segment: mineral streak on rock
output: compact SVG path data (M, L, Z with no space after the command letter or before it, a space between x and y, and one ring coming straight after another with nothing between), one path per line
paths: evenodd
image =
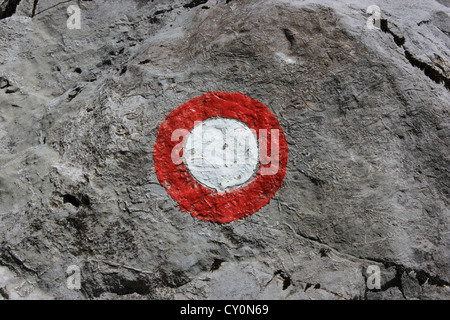
M373 18L366 10L374 1L226 0L193 1L98 0L81 2L81 29L67 29L69 2L57 0L0 0L0 299L52 298L61 299L265 299L449 299L449 180L449 93L450 57L448 0L376 1L381 13L380 29L367 29L367 21ZM178 106L209 91L240 92L261 102L276 116L289 144L289 160L283 184L269 203L248 217L230 223L215 224L195 218L180 210L156 177L153 149L161 122ZM70 265L81 269L81 290L71 290L66 284ZM372 265L380 267L380 288L368 289L368 267Z

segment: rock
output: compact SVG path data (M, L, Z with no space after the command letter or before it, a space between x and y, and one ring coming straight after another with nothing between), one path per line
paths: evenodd
M26 279L18 277L6 267L0 267L0 300L48 300L52 297L46 294L38 288L36 283L33 283Z
M9 86L9 83L7 79L1 78L0 79L0 89L3 89Z
M14 13L0 15L0 75L21 90L18 94L5 94L13 87L0 91L0 270L8 276L0 284L2 298L27 298L13 292L7 281L26 281L41 298L68 299L211 299L215 298L278 299L449 299L449 174L448 170L449 120L449 71L448 4L444 1L421 0L410 3L382 0L376 2L381 12L380 28L369 29L372 17L366 12L372 1L224 1L220 0L132 1L119 0L83 2L80 29L67 29L67 5L56 1L3 1L0 6L15 2ZM226 224L207 223L179 210L157 178L154 170L153 149L158 129L167 115L179 105L203 93L217 90L241 92L265 104L277 116L289 143L289 164L283 185L268 205L247 218ZM380 267L381 289L367 289L367 266ZM80 268L80 290L66 285L68 279Z
M389 287L391 288L384 290L386 291L374 292L368 292L367 297L367 299L372 300L405 300L405 299L402 293L399 288L395 287Z
M422 288L421 287L414 271L408 273L405 272L402 276L402 286L403 292L406 298L409 299L413 299L421 296L422 292Z
M6 95L7 94L15 93L19 91L19 88L16 86L8 86L5 91Z
M2 19L8 17L10 17L13 13L14 15L17 6L20 2L22 0L0 0L0 19Z

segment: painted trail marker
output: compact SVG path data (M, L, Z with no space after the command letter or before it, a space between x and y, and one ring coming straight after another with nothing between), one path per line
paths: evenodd
M288 147L283 131L274 115L261 103L243 94L216 91L197 97L181 105L168 115L160 127L154 148L155 167L158 179L173 199L177 201L181 210L190 213L195 217L212 222L225 223L245 217L257 211L268 203L278 190L286 173L288 157Z

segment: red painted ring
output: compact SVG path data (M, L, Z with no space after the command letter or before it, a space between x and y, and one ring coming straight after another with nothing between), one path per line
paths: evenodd
M168 115L160 127L154 148L154 160L157 177L172 198L177 201L181 210L189 213L193 216L211 222L225 223L242 218L254 213L264 206L267 205L280 187L285 176L288 159L288 145L282 129L278 121L268 108L260 102L241 93L235 93L216 91L195 98L181 105ZM172 133L177 129L183 129L191 131L196 121L203 121L213 117L232 118L244 122L250 129L254 129L259 140L259 129L275 129L279 129L279 168L275 175L261 175L261 168L271 166L259 164L257 172L253 179L239 187L221 194L202 185L193 177L183 163L176 165L171 158L173 148L179 144L182 138L178 141L171 141ZM270 143L267 149L270 156L271 148Z

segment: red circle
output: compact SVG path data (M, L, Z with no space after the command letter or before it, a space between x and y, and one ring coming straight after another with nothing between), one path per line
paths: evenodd
M154 159L156 172L158 179L173 199L177 201L181 210L189 213L193 216L211 222L225 223L245 217L257 211L268 203L279 188L285 175L288 158L288 147L283 131L276 118L264 104L241 93L235 93L216 91L195 98L181 105L168 115L160 127L154 148ZM279 129L279 151L278 158L279 164L278 171L272 175L261 175L261 168L270 167L270 164L264 165L260 163L255 176L248 183L224 193L219 193L200 184L190 173L184 164L175 164L172 160L172 150L184 140L172 141L172 133L178 129L184 129L190 132L196 121L203 121L213 117L232 118L242 121L251 129L255 129L258 140L260 133L259 129L267 129L269 142L271 129ZM271 155L271 143L267 147L267 154Z

